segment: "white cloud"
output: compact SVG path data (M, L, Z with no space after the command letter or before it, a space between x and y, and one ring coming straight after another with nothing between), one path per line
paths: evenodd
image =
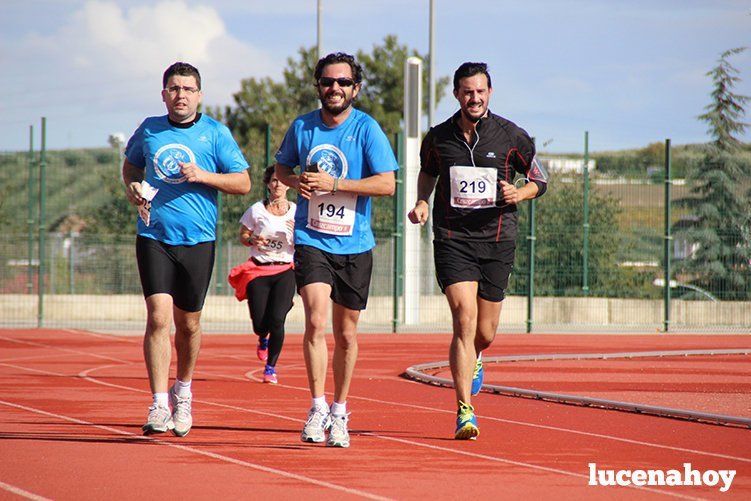
M14 78L0 84L0 90L10 91L18 98L11 108L39 108L41 112L32 111L34 117L54 106L66 105L67 109L61 116L88 113L111 113L127 106L127 112L144 111L144 116L163 111L159 94L162 73L168 65L178 60L190 62L201 70L208 105L228 103L232 93L238 89L240 79L251 76L264 76L281 69L273 63L267 52L240 41L228 32L224 21L215 9L207 5L189 5L183 0L164 0L151 5L124 7L110 0L88 0L70 15L60 20L60 26L55 32L28 33L12 47L0 47L0 53L6 53L6 68L10 67Z

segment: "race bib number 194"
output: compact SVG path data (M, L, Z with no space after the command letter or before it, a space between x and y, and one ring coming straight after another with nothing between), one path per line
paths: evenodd
M355 219L357 195L349 193L315 193L311 195L308 206L308 220L307 227L322 233L341 236L347 236L352 235Z

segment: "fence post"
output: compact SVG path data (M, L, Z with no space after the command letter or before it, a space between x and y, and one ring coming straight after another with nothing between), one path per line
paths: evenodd
M266 124L265 141L265 164L263 170L272 164L271 143L272 128L270 124ZM268 186L263 187L264 196L267 200L270 196Z
M45 248L45 220L46 188L46 117L41 117L41 140L39 170L39 197L38 201L39 205L38 246L38 298L37 327L42 327L44 322L44 313L43 309L44 301Z
M265 164L264 168L270 166L272 161L271 154L271 137L272 129L270 124L266 124L265 143Z
M403 287L404 243L403 238L404 236L403 227L405 223L404 218L405 207L404 190L403 133L399 132L395 134L395 143L396 155L399 168L396 173L396 179L394 199L394 226L392 235L393 239L393 261L392 265L393 273L393 280L392 303L393 307L392 320L392 332L396 333L401 320L400 309L400 299Z
M535 243L536 239L535 218L536 198L529 201L529 233L527 237L529 242L528 255L528 284L526 332L531 334L533 323L533 311L534 289L535 257Z
M664 224L665 231L664 240L664 279L665 283L664 290L664 332L669 332L670 316L671 288L670 289L671 277L671 253L670 249L672 241L671 226L671 140L666 138L665 145L665 195Z
M33 294L33 264L32 266L33 254L34 226L34 196L33 192L34 182L34 168L33 125L29 125L29 141L28 164L28 196L27 219L28 230L27 239L27 294Z
M77 233L71 228L68 236L69 240L68 255L69 291L71 295L75 294L75 255L76 251L75 246L75 240Z
M584 185L583 190L583 259L582 264L583 268L582 281L582 290L586 296L589 292L588 271L589 247L589 182L588 163L589 159L588 146L589 139L588 135L588 131L585 131L584 153L583 176L583 181Z
M224 256L222 250L223 226L223 219L222 215L223 209L223 199L222 192L217 190L217 221L216 230L217 236L215 246L216 269L217 271L215 279L215 293L220 294L223 289L224 281Z

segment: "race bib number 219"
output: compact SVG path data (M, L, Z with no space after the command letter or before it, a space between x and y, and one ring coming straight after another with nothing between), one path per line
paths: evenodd
M479 209L494 206L496 202L497 186L497 168L466 166L450 166L451 202L452 207L468 209Z

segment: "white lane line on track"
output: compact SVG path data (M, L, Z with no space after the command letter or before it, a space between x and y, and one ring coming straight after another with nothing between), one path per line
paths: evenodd
M56 349L60 351L82 355L113 361L122 361L122 360L111 357L105 355L101 355L93 353L50 345L45 344L32 341L20 340L9 338L4 336L0 336L0 339L19 344L24 344L32 346Z
M751 463L751 458L747 458L680 447L654 443L591 432L514 420L481 415L479 419L502 423L548 430L564 433L568 433L631 444L688 453L744 462ZM400 402L389 401L366 397L349 395L348 399L365 401L392 406L398 406L427 411L454 415L456 413L450 410ZM274 386L308 392L308 387L300 387L284 384L278 384Z
M3 359L0 359L0 362L14 362L36 360L43 360L62 356L59 354L47 354L45 355L32 355L20 357L11 357Z
M579 473L531 464L498 457L458 450L425 443L367 432L362 434L377 439L391 441L465 456L509 464L531 469L588 479L588 476ZM198 403L250 413L299 423L303 420L279 414L260 411L210 401L194 400ZM98 370L120 366L114 365L95 367L79 373L79 377L92 383L115 388L142 393L149 393L148 391L101 381L89 376L88 373ZM701 499L653 489L647 487L629 486L630 487L675 497L687 499ZM121 431L109 427L88 423L92 426L141 439L151 439L151 437L144 437L127 432ZM186 447L153 439L160 444L181 448ZM210 452L199 451L200 453L213 457ZM289 387L290 388L307 390L307 388ZM700 454L714 454L695 451ZM438 410L440 409L423 408L427 410ZM0 404L6 403L0 400Z
M51 501L50 499L30 492L20 488L0 481L0 488L18 496L28 499L38 501Z
M584 474L548 467L491 456L443 447L394 437L390 437L369 433L362 434L372 436L379 439L423 447L434 450L445 451L501 463L530 468L563 475L589 480L589 476ZM700 500L705 498L700 498L683 495L642 486L629 485L624 487L632 488L684 499Z
M514 420L507 419L490 416L481 416L482 420L491 421L539 429L544 429L564 433L568 433L618 442L667 450L701 455L718 458L751 463L751 458L747 458L680 447L654 443L591 432ZM454 414L451 410L437 408L401 402L387 401L373 398L349 395L349 399L359 400L392 406L397 406L417 409L425 411ZM104 367L94 367L78 375L94 383L122 389L147 393L146 391L105 382L89 377L87 373ZM213 405L265 415L274 416L274 414L265 413L207 401L200 402ZM309 388L282 384L276 384L277 387L309 392ZM233 380L247 380L247 378L223 375L213 375L217 377L222 377ZM63 349L50 345L41 345L48 348ZM119 362L133 364L122 360L113 359ZM200 373L207 374L202 371L195 371ZM402 380L395 377L394 380ZM87 334L85 331L80 334Z
M412 446L416 446L486 460L519 466L525 468L579 478L589 479L588 475L512 460L503 458L432 445L417 441L397 438L370 432L366 432L361 435L378 439L396 442ZM266 412L209 401L193 400L198 403L261 415L299 423L304 421L299 419L280 414ZM92 368L79 374L79 376L93 383L122 389L148 393L148 392L101 381L88 375L88 373L111 366ZM658 490L647 487L632 486L628 487L685 499L703 499Z
M370 499L383 500L391 499L363 491L322 481L309 477L249 462L188 446L181 445L151 437L139 435L108 426L101 425L71 417L1 400L0 404L10 407L81 425L97 428L118 435L130 437L137 440L147 441L194 454L205 456L216 460L241 466L314 485Z

